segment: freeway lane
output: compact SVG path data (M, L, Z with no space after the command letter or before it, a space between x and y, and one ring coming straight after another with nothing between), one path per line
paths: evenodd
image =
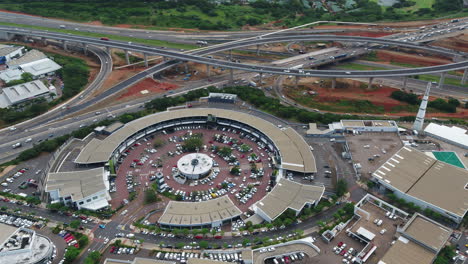
M402 76L407 76L434 73L468 68L468 60L445 65L406 69L385 70L373 71L356 71L334 70L325 71L321 70L289 70L284 68L244 64L220 60L199 56L200 53L205 54L254 45L268 43L296 41L338 41L347 42L378 43L384 45L395 45L410 48L419 49L446 55L454 55L458 53L448 51L395 40L381 39L365 37L325 35L302 35L282 37L274 37L251 39L214 47L213 49L207 49L192 53L183 53L157 48L134 44L115 41L107 41L94 38L76 36L65 34L53 33L42 31L28 31L16 29L8 27L0 27L0 30L10 33L29 36L50 38L63 41L67 41L97 45L150 54L173 58L183 61L190 61L203 64L207 64L231 69L282 75L309 76L331 78L337 77L362 78L379 77Z

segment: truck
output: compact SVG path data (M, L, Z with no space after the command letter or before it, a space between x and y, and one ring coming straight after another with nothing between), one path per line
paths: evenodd
M250 86L254 87L258 86L257 85L255 82L251 81L249 83Z
M346 57L348 54L346 53L341 54L333 57L335 58L333 59L338 59Z

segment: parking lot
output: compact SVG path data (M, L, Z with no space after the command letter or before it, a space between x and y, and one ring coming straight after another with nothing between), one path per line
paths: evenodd
M15 194L23 193L29 196L33 196L37 190L37 185L43 173L49 159L51 155L42 155L39 157L31 160L26 163L22 163L17 166L12 170L5 174L4 179L1 184L1 188L2 192L7 192Z
M277 246L269 247L264 250L255 250L253 254L253 264L276 264L273 259L277 260L278 264L283 264L287 262L284 257L286 256L290 259L289 263L293 263L304 264L313 263L314 259L319 253L309 246L301 243L287 245L281 246ZM290 255L294 253L300 253L298 252L304 253L304 257L301 259L292 260ZM270 250L273 248L275 250Z
M355 135L351 134L346 134L346 140L350 149L354 162L358 163L362 166L361 171L362 176L369 178L372 173L385 162L403 146L401 139L397 133L383 132L362 132L362 134Z
M238 131L222 127L215 129L208 129L198 126L189 126L178 128L174 131L168 130L140 140L129 149L125 151L124 157L120 159L115 183L111 183L112 206L116 209L129 195L129 191L135 190L137 185L147 189L153 182L158 182L158 186L166 185L170 193L181 196L181 200L192 201L198 201L212 199L222 195L228 195L239 208L244 211L251 205L263 197L267 191L272 170L267 151L251 139L249 135L244 135ZM207 154L213 159L215 164L210 175L198 180L188 180L182 183L177 181L172 174L179 158L186 154L181 150L181 146L188 133L203 135L203 143L204 147L198 152ZM229 158L224 158L212 150L214 145L219 149L226 147L231 151ZM239 175L233 175L230 170L234 167L238 167L240 171ZM153 150L153 143L156 139L163 145ZM250 150L241 152L238 147L245 144Z

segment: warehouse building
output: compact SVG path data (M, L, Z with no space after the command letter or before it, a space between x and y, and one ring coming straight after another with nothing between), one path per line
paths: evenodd
M398 264L402 263L409 264L431 264L434 260L439 252L443 248L450 237L452 230L428 218L416 213L412 217L402 228L398 229L399 236L395 242L385 254L378 264Z
M0 108L6 108L11 106L20 104L24 103L33 99L42 98L47 100L51 99L53 94L54 89L50 89L44 85L42 81L37 80L30 82L21 84L5 88L2 89L0 95Z
M394 192L397 197L402 198L423 208L427 208L439 213L451 219L457 223L461 223L468 209L468 194L467 190L468 178L468 171L437 160L411 147L403 147L372 174L373 179L383 187Z
M22 79L22 74L24 73L22 70L18 69L8 69L6 70L0 71L0 79L7 83L11 81L18 80Z
M325 186L319 186L305 185L282 178L275 186L265 197L253 205L253 209L256 214L268 222L272 222L279 216L288 209L296 211L297 216L304 207L316 206L319 202L325 191Z
M429 123L424 130L425 134L448 143L468 150L468 137L467 130L462 128L456 127L454 126L450 127L433 123Z
M175 228L191 227L192 228L217 227L230 222L239 218L242 213L227 195L219 198L211 200L198 202L184 202L170 201L166 207L163 215L159 218L158 222L162 227Z
M0 45L0 64L4 64L7 62L11 61L11 60L22 56L23 55L24 47L22 46L16 46L4 45Z
M78 209L98 210L109 206L108 200L110 200L110 197L108 193L108 176L103 167L94 169L78 171L49 173L47 176L45 190L49 195L51 202L54 203L60 202Z

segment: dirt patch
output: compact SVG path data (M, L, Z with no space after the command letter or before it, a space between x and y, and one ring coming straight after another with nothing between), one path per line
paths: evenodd
M0 9L0 12L10 13L14 14L25 15L35 17L42 17L42 16L30 14L20 12L7 10L3 9Z
M133 99L144 96L147 96L151 94L163 93L172 90L179 88L177 85L164 82L160 82L156 81L151 78L147 78L126 89L125 93L121 94L116 100L129 99L129 98ZM144 95L142 91L146 92Z
M124 68L126 69L114 70L112 71L101 87L97 90L93 92L93 96L97 95L119 83L123 81L140 72L142 68Z
M103 26L103 25L100 21L96 20L97 21L93 21L85 23L84 24L92 25L99 26Z
M367 100L375 105L384 107L385 111L391 111L394 107L404 105L405 104L390 97L391 93L399 89L384 86L377 88L378 86L374 84L374 88L370 90L366 89L367 85L363 85L360 81L344 79L337 79L337 89L330 89L331 82L325 82L321 85L312 83L312 85L308 79L306 82L304 92L304 96L310 96L315 98L315 101L325 104L332 104L340 101L341 100ZM302 82L298 83L302 86Z
M464 34L457 36L439 40L436 41L431 43L431 45L438 46L455 50L458 50L464 52L468 52L468 34Z
M452 61L444 57L438 56L420 56L416 54L409 54L400 52L381 50L376 52L378 60L391 63L392 62L403 63L421 66L431 66L442 65L452 63Z
M355 36L368 37L373 37L377 38L390 35L395 34L395 32L389 32L371 31L351 31L349 32L338 32L334 34L337 35Z

